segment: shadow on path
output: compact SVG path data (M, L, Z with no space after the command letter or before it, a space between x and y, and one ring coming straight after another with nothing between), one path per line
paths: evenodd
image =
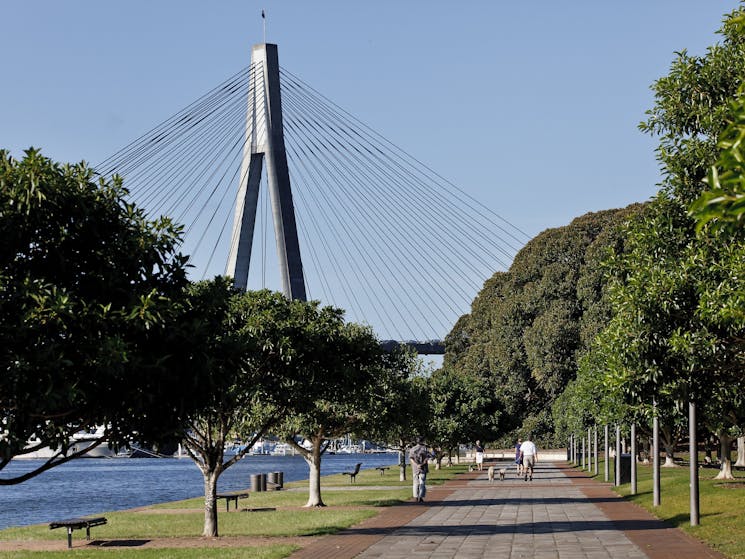
M406 526L395 528L349 528L339 534L344 536L375 535L383 535L394 534L398 536L459 536L514 534L543 534L573 532L600 531L634 531L665 530L671 528L663 522L656 520L625 520L619 521L600 520L596 521L579 521L539 522L499 525L475 524L444 525L430 526Z

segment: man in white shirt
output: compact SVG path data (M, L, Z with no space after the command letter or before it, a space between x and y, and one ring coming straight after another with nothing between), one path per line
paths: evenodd
M532 441L532 434L529 434L525 441L523 441L520 447L520 454L523 464L524 477L525 481L532 481L534 466L537 460L537 450L535 445Z

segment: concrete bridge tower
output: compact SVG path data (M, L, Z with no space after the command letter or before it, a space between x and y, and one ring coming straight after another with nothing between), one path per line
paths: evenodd
M252 50L245 139L241 169L239 190L237 195L227 273L233 277L235 286L247 290L248 278L260 185L263 165L266 159L267 178L283 292L290 299L306 300L306 294L288 166L284 140L277 44L256 44Z

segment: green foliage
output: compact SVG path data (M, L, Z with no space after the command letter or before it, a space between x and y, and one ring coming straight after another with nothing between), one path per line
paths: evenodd
M489 279L472 305L472 313L461 318L446 339L445 367L451 367L468 378L480 380L482 390L494 396L489 408L497 413L492 421L483 423L492 427L490 436L483 435L481 440L494 440L518 430L532 430L540 444L547 444L554 429L551 405L577 373L578 359L588 349L593 336L607 324L610 314L604 296L605 285L601 264L609 249L623 246L619 225L641 209L638 205L624 209L588 214L576 219L569 226L545 231L527 244L517 256L508 272L499 272Z
M389 448L404 452L406 448L414 444L418 435L424 433L432 415L426 384L426 379L422 376L415 355L408 355L409 362L404 367L388 369L391 374L382 376L380 384L376 389L376 396L380 400L376 402L374 417L357 433L377 442L385 444Z
M722 135L717 146L722 150L716 164L710 167L707 179L708 188L691 206L691 213L697 221L697 231L701 231L709 223L713 230L720 229L733 231L743 226L743 216L745 216L745 151L742 144L745 139L745 102L740 91L740 97L731 105L734 118Z
M726 18L722 30L723 42L708 49L705 56L695 57L679 52L668 75L655 83L656 102L641 130L661 136L658 156L666 175L661 192L625 232L626 249L610 258L609 294L614 316L593 347L595 374L604 374L608 393L621 395L637 414L648 414L650 402L656 399L661 417L671 434L683 419L679 410L685 400L696 399L703 405L703 419L713 431L745 420L743 404L743 341L745 337L742 272L745 247L743 234L735 229L702 225L698 228L689 213L690 204L703 194L707 170L717 161L717 141L738 108L737 97L745 76L745 30L741 24L745 8L740 8ZM700 210L712 199L706 194L694 207ZM730 129L725 137L735 146L737 131ZM722 160L730 163L739 156L729 153ZM737 176L724 173L729 182Z
M487 379L472 376L449 367L444 367L437 370L426 380L431 412L426 429L422 432L429 444L443 451L455 449L462 442L486 439L486 435L494 433L500 417L499 411L495 407L494 398Z
M15 456L25 453L28 439L36 439L36 447L58 447L61 453L41 468L46 469L68 458L68 440L75 431L105 425L107 441L114 446L126 444L134 431L142 443L166 436L182 414L183 395L191 389L190 379L183 378L171 355L168 340L185 280L185 259L174 251L180 241L180 229L164 217L150 222L141 210L125 201L126 192L119 178L94 180L94 172L84 164L59 165L30 148L20 162L0 149L0 311L0 470ZM0 483L19 482L37 472Z
M391 406L401 403L387 399L401 384L406 382L416 366L413 357L404 351L385 352L370 328L351 323L345 323L339 311L332 320L324 321L308 344L302 357L303 375L298 379L292 402L288 404L288 417L282 429L287 436L300 434L310 439L320 436L325 440L352 432L361 433L396 421L390 412Z

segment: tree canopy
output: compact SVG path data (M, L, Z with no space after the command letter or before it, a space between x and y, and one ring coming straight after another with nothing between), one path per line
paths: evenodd
M553 432L553 421L550 411L551 403L562 393L568 382L575 378L580 356L588 348L593 337L609 320L609 312L603 296L605 287L601 264L610 247L623 244L619 233L621 224L641 208L635 205L628 208L587 214L574 220L570 225L545 231L528 243L517 255L508 272L498 272L487 281L472 305L471 313L461 318L446 339L447 350L444 366L485 382L482 388L495 396L491 406L500 417L490 437L482 433L482 439L489 440L504 436L512 437L516 429L530 430L546 442Z
M48 445L59 452L39 469L13 479L1 479L2 484L19 482L72 457L67 445L76 431L105 426L105 440L114 446L126 444L134 432L143 443L167 435L182 411L182 394L190 389L189 382L170 361L162 340L168 336L178 296L186 283L185 259L176 252L181 230L166 218L149 220L141 210L125 200L126 192L119 177L97 179L86 164L62 165L52 161L31 148L20 161L0 149L0 301L0 470L14 457Z
M721 194L722 180L736 192L737 169L727 170L736 154L719 155L721 147L735 147L730 141L737 132L737 101L745 76L745 30L742 25L743 7L724 18L721 43L709 48L704 56L691 56L685 51L678 53L668 74L653 85L656 101L641 129L660 138L658 157L664 173L662 188L656 197L625 231L627 251L613 255L610 261L609 290L613 319L598 338L595 350L606 358L596 373L605 373L606 384L620 388L631 405L649 405L652 399L666 399L670 406L689 401L701 403L708 427L723 437L742 426L744 411L743 341L745 337L742 275L745 252L743 229L724 227L708 212L717 206L709 204ZM709 171L718 159L723 167L721 175ZM691 205L701 221L698 227L691 213ZM737 206L727 203L723 215ZM732 214L723 223L737 219ZM704 181L709 173L710 185Z

